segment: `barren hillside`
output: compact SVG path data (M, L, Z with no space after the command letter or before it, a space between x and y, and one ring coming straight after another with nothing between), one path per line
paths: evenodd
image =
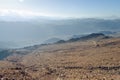
M120 80L120 38L112 38L108 39L104 39L95 41L91 40L85 41L81 41L71 42L59 44L46 45L36 49L32 52L26 55L22 56L18 62L9 62L9 60L1 64L0 66L7 66L12 64L13 67L5 68L2 67L0 71L0 77L3 78L7 78L3 80Z

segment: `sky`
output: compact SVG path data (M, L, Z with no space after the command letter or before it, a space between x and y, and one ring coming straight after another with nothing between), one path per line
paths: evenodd
M24 17L25 16L42 16L59 17L119 17L120 15L120 0L0 0L0 14L1 16L12 15L10 14L22 16Z

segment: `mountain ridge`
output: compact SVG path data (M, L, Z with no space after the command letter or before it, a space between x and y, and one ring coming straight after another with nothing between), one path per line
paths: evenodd
M68 40L62 40L57 38L52 38L52 41L54 39L56 40L57 39L57 41L52 42L54 41L51 42L53 43L48 43L40 44L32 46L25 47L23 48L13 49L9 49L0 51L1 58L0 56L0 58L1 60L13 55L14 54L23 56L21 55L25 55L31 53L36 50L40 48L41 47L47 46L47 45L62 44L72 42L85 41L89 40L93 40L97 41L98 40L112 38L101 33L93 33L91 34L90 34L83 36L79 38L71 38Z
M90 18L78 19L61 19L57 20L53 19L39 19L38 17L38 19L27 21L18 21L14 22L4 21L0 21L0 27L1 25L0 33L1 41L3 41L7 42L8 40L10 41L14 41L13 43L15 42L17 46L15 47L21 47L38 44L42 43L49 38L51 38L55 36L62 39L67 39L71 37L71 35L75 35L76 34L80 35L84 34L95 33L102 31L116 32L120 32L120 19L111 19L113 20L107 19ZM114 34L118 36L120 35L118 34ZM42 34L39 33L41 32ZM106 27L107 26L109 27Z

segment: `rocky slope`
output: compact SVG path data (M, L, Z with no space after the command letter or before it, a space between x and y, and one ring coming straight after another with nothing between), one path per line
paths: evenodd
M22 56L18 62L10 62L9 60L1 63L2 64L4 63L4 65L1 65L0 71L0 75L1 79L10 80L119 80L120 78L120 38L111 38L107 39L102 39L98 41L91 40L83 41L70 42L58 44L47 45L40 47L36 49L30 53L23 56ZM99 46L96 46L93 42L93 41L97 43ZM5 67L7 66L12 66L10 67Z

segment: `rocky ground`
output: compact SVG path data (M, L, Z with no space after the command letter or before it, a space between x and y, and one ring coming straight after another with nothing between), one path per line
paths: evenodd
M120 38L117 38L113 39L105 39L97 41L96 41L98 45L93 44L93 40L83 41L71 42L67 43L59 44L48 45L38 48L29 54L26 55L20 58L21 59L17 62L10 62L9 59L0 62L0 76L1 80L120 80Z

